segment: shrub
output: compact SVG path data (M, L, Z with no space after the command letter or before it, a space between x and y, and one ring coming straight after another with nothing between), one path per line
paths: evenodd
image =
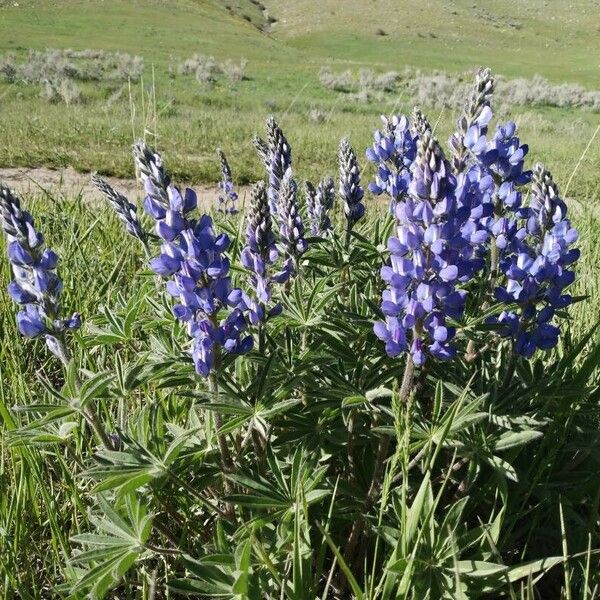
M352 91L356 85L355 81L350 70L347 70L341 73L334 74L329 67L321 67L319 74L319 80L324 87L337 91L348 92Z
M46 101L53 103L62 102L67 105L75 104L81 102L83 98L80 88L70 79L65 77L61 77L54 79L45 79L42 90L40 94Z
M222 71L231 83L239 82L245 79L245 72L247 65L247 60L243 57L238 64L233 62L234 61L228 60L220 65Z
M309 120L314 123L321 124L325 122L327 118L327 113L321 109L317 108L312 108L309 113Z

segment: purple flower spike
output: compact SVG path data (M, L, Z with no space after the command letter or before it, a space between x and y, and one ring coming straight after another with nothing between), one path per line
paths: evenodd
M13 300L23 308L17 313L17 323L19 331L24 337L33 338L42 336L48 341L55 340L47 345L54 354L62 360L67 360L62 343L58 343L57 338L61 338L65 331L80 328L81 321L77 312L69 319L61 318L59 299L62 283L55 271L59 258L52 250L44 248L42 235L36 231L32 216L22 208L20 200L7 186L0 182L0 220L8 241L8 256L11 263L14 278L8 286L8 293Z
M268 198L271 215L275 217L278 212L280 200L280 189L282 181L285 175L291 168L292 163L291 148L286 138L281 129L273 117L269 117L266 123L267 139L266 143L256 135L253 141L258 153L266 168L268 181Z
M490 106L491 97L494 91L494 79L489 69L480 69L476 75L474 84L469 98L461 115L457 121L457 128L449 140L449 145L453 155L452 162L455 173L462 173L467 167L470 153L478 154L485 149L487 129L488 124L492 117L492 112Z
M279 226L279 232L281 241L282 253L291 266L293 271L295 272L298 260L307 248L307 244L304 234L304 226L299 211L297 199L297 185L291 174L291 169L285 175L281 183L280 196L280 203L277 218Z
M219 194L218 198L219 204L218 210L223 213L232 215L237 213L238 211L236 204L238 197L234 184L232 180L231 170L226 157L224 153L221 149L217 149L217 153L220 161L221 177L219 184Z
M344 203L344 211L348 224L348 231L350 231L356 222L363 217L365 210L364 204L362 202L364 191L360 184L360 172L357 161L356 155L347 138L342 138L339 149L339 171L340 175L339 188L339 194Z
M385 344L386 353L392 358L408 351L417 367L424 364L429 354L439 360L451 359L456 351L452 344L456 330L448 325L448 319L459 319L463 312L465 293L455 286L472 278L475 269L473 262L474 246L467 234L473 233L467 226L470 215L456 199L456 181L437 141L422 116L412 131L420 131L417 143L416 156L406 176L409 181L406 194L398 196L394 212L397 220L396 235L387 240L391 258L390 265L382 268L381 275L388 288L383 292L381 309L386 320L375 323L374 332ZM397 120L404 134L410 131L405 117Z
M387 194L390 198L390 211L393 215L397 201L406 193L410 179L409 171L416 155L416 137L410 129L408 119L404 116L394 116L389 119L383 116L381 118L384 125L383 131L376 131L374 135L374 143L366 152L367 158L377 166L377 173L374 181L369 184L369 190L376 195Z
M271 285L275 280L272 269L279 256L275 243L275 237L272 230L272 221L266 189L264 182L258 182L252 190L251 202L247 219L246 232L246 244L241 254L241 261L243 265L251 274L250 281L253 291L253 296L244 299L249 311L248 316L250 322L255 325L266 319L273 311L277 312L278 306L268 308L272 296L271 291Z
M124 196L115 190L102 178L97 173L93 173L91 179L92 183L102 194L112 207L115 212L124 225L127 233L140 240L143 244L147 244L147 234L144 230L139 220L137 213L137 207Z
M312 236L326 236L332 230L332 226L329 214L333 206L335 198L335 184L331 177L323 178L316 190L310 181L305 182L306 194L306 202L311 231Z
M160 238L166 241L173 241L187 226L187 214L196 208L196 195L191 189L186 189L183 196L178 188L172 185L170 177L165 170L161 156L147 145L144 141L140 140L133 146L133 152L140 179L147 194L144 203L145 210L155 221L155 231Z
M577 240L577 232L566 217L567 208L551 175L540 163L534 169L530 203L527 211L521 209L519 217L527 219L525 227L509 233L507 243L502 245L500 268L505 278L495 290L496 298L501 302L519 305L517 311L504 312L489 321L502 325L501 334L514 340L516 352L529 358L537 349L548 350L556 346L560 332L560 328L551 323L557 311L571 305L572 297L564 291L576 278L570 266L579 259L579 250L571 247Z

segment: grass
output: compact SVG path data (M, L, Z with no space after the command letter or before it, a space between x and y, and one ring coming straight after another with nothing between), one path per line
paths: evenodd
M219 177L215 148L221 145L229 156L235 176L241 184L258 179L261 170L249 140L253 133L261 131L266 114L275 113L287 133L295 138L299 170L310 179L335 171L336 140L348 134L360 154L369 142L380 113L412 110L409 100L388 95L382 103L360 104L321 86L318 77L320 66L330 64L336 69L367 67L382 71L411 65L425 69L466 70L483 63L508 76L530 76L537 72L555 82L569 80L593 88L599 85L594 55L588 51L597 36L591 7L583 1L570 11L563 2L549 2L544 9L531 3L515 16L514 3L505 1L474 11L469 3L441 4L433 8L414 8L408 2L391 5L382 0L364 4L324 2L318 21L304 2L265 3L269 13L279 19L269 34L259 31L261 12L248 0L233 1L229 12L220 3L185 0L176 3L105 0L102 11L93 11L87 2L72 0L49 2L27 0L16 7L8 1L0 10L0 24L11 33L0 40L0 52L15 50L23 56L28 48L97 48L143 55L146 67L143 85L132 84L133 117L128 88L115 103L108 103L115 86L82 84L88 103L74 106L51 105L39 98L37 87L0 84L3 107L0 119L3 135L0 166L72 166L83 172L97 169L106 174L133 176L128 148L134 135L154 134L175 175L190 182L214 182ZM598 121L596 114L576 109L539 108L514 111L524 137L535 151L531 159L551 160L560 181L571 172ZM196 52L214 56L218 60L248 58L248 80L232 85L220 80L212 89L203 88L191 75L170 77L168 69ZM589 201L599 198L593 166L600 162L600 144L596 143L589 150L570 192ZM431 115L445 139L453 125L449 112ZM397 15L386 22L388 37L373 34L384 14ZM316 107L329 116L323 124L311 122L309 112ZM428 10L444 16L431 22ZM147 110L155 99L155 112ZM251 22L244 20L242 14L250 14ZM559 42L561 52L551 49Z

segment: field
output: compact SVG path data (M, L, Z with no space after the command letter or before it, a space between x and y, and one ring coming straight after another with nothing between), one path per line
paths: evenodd
M360 599L448 599L591 600L600 595L600 370L597 326L600 321L600 108L580 104L600 89L600 3L593 0L464 1L310 0L98 0L0 0L0 180L9 185L15 169L98 171L142 208L131 144L140 137L160 152L175 183L199 185L198 207L211 212L217 230L229 234L232 286L257 287L243 259L248 215L258 214L255 182L266 176L251 137L265 134L265 119L272 114L291 145L301 214L306 224L307 252L288 240L296 233L273 211L279 269L285 257L292 259L290 279L270 282L282 314L245 324L254 349L238 358L219 340L211 357L191 349L198 338L172 316L172 300L148 263L170 237L144 213L139 239L129 236L101 193L78 193L81 179L29 192L20 199L60 261L62 317L81 312L83 327L57 335L74 356L19 335L14 304L6 290L14 276L2 237L0 267L0 599L103 598ZM365 189L377 170L365 156L383 114L412 112L415 76L423 85L468 88L478 66L490 67L502 84L529 87L540 75L562 100L516 103L498 93L492 103L494 123L515 119L521 142L528 144L527 168L541 160L552 171L579 234L573 305L552 312L562 331L557 345L524 358L489 318L501 310L492 289L509 271L492 257L502 248L491 233L480 270L461 281L468 292L464 317L447 317L456 330L457 356L447 363L430 356L422 366L413 350L394 356L373 334L386 284L378 274L388 259L387 238L396 230L385 200L365 191L365 217L347 221L341 208L351 200L336 197L330 232L308 233L311 210L303 183L337 175L340 138L348 137L358 156L356 170ZM131 80L106 68L100 76L72 76L76 91L44 73L35 80L6 74L34 61L29 51L70 50L70 54L40 54L42 59L88 66L124 53L143 58L143 71ZM423 108L436 136L445 152L462 104L437 101L425 91ZM226 151L242 211L234 216L217 212L214 199L221 174L216 148ZM212 326L232 309L229 298L209 317ZM296 197L281 173L276 193ZM427 336L421 316L410 334ZM394 70L391 87L377 82ZM210 255L220 257L212 237Z
M107 103L116 86L101 82L87 84L88 102L66 106L41 101L38 86L0 85L2 108L0 119L4 142L0 151L0 166L71 166L85 172L95 170L124 177L133 175L129 150L132 139L147 130L156 137L177 178L192 182L214 182L219 178L215 148L222 145L229 156L235 177L242 183L256 180L261 170L249 139L261 129L266 115L274 114L288 132L294 132L298 171L313 180L325 172L334 173L337 142L346 134L358 148L366 148L381 114L412 111L411 99L389 93L381 102L361 103L319 85L320 67L329 65L334 70L369 68L379 72L410 66L428 71L464 72L483 65L506 77L531 77L537 73L556 83L577 83L591 90L600 88L600 75L595 54L600 18L595 3L531 2L514 16L515 2L502 1L473 12L468 2L437 3L427 9L410 2L394 3L382 1L346 3L337 11L326 3L320 16L298 28L298 15L310 14L300 2L290 2L280 15L276 3L266 7L278 20L267 35L256 28L261 12L247 0L232 3L233 15L217 3L187 0L176 3L104 0L102 12L89 11L89 2L41 2L26 0L17 7L7 1L0 14L4 34L0 40L0 54L11 50L25 56L28 49L62 48L114 50L142 56L146 64L142 83L132 84L131 103L128 88L116 102ZM533 109L517 107L510 109L532 149L532 159L551 160L559 182L567 180L599 121L595 112L548 107ZM196 53L215 57L218 61L247 59L247 80L231 85L222 77L208 90L189 75L168 76L169 65L175 66ZM592 145L569 190L589 199L598 198L598 186L593 172L600 159L599 145ZM431 118L439 123L440 139L446 139L453 126L453 111L434 108ZM310 114L315 108L326 115L323 123L312 123ZM383 27L388 36L376 36L376 28ZM252 17L257 24L246 22L242 15ZM433 22L428 15L442 15Z

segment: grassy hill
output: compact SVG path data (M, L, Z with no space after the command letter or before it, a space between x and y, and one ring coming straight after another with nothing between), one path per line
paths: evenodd
M230 156L235 175L244 183L260 177L260 168L249 139L270 112L278 116L295 150L295 160L301 177L315 177L334 170L337 141L348 134L361 156L381 113L412 109L410 98L391 93L367 103L323 87L319 81L319 68L329 66L335 71L364 68L402 71L405 66L459 72L484 64L509 77L542 75L557 83L567 81L600 88L600 40L600 3L595 0L569 2L536 0L525 3L506 0L495 2L384 0L357 1L261 0L99 0L5 0L0 2L0 54L15 52L19 60L26 60L28 49L62 48L97 49L141 55L145 64L143 82L129 86L108 81L80 83L84 101L67 106L40 98L40 86L0 82L2 144L0 148L0 166L66 166L126 176L132 174L129 147L134 136L154 136L175 175L194 181L214 181L218 175L214 149L221 145ZM537 151L535 158L549 159L563 181L570 175L598 122L596 112L552 107L520 108L502 113L502 117L518 116L523 134ZM211 87L198 83L193 75L178 74L178 65L195 53L214 57L217 62L247 60L246 79L232 84L221 75ZM591 166L600 162L599 144L594 144L586 156L571 189L588 196L599 194ZM451 111L429 111L445 140L455 119Z
M415 0L321 0L295 0L284 2L265 0L266 7L279 18L272 32L293 47L315 54L390 68L409 64L424 68L460 70L484 64L508 76L519 77L540 73L555 81L575 81L592 87L600 85L600 60L592 48L600 49L600 2L587 0L568 1L560 0L495 0L491 1L457 0L434 0L426 2Z

